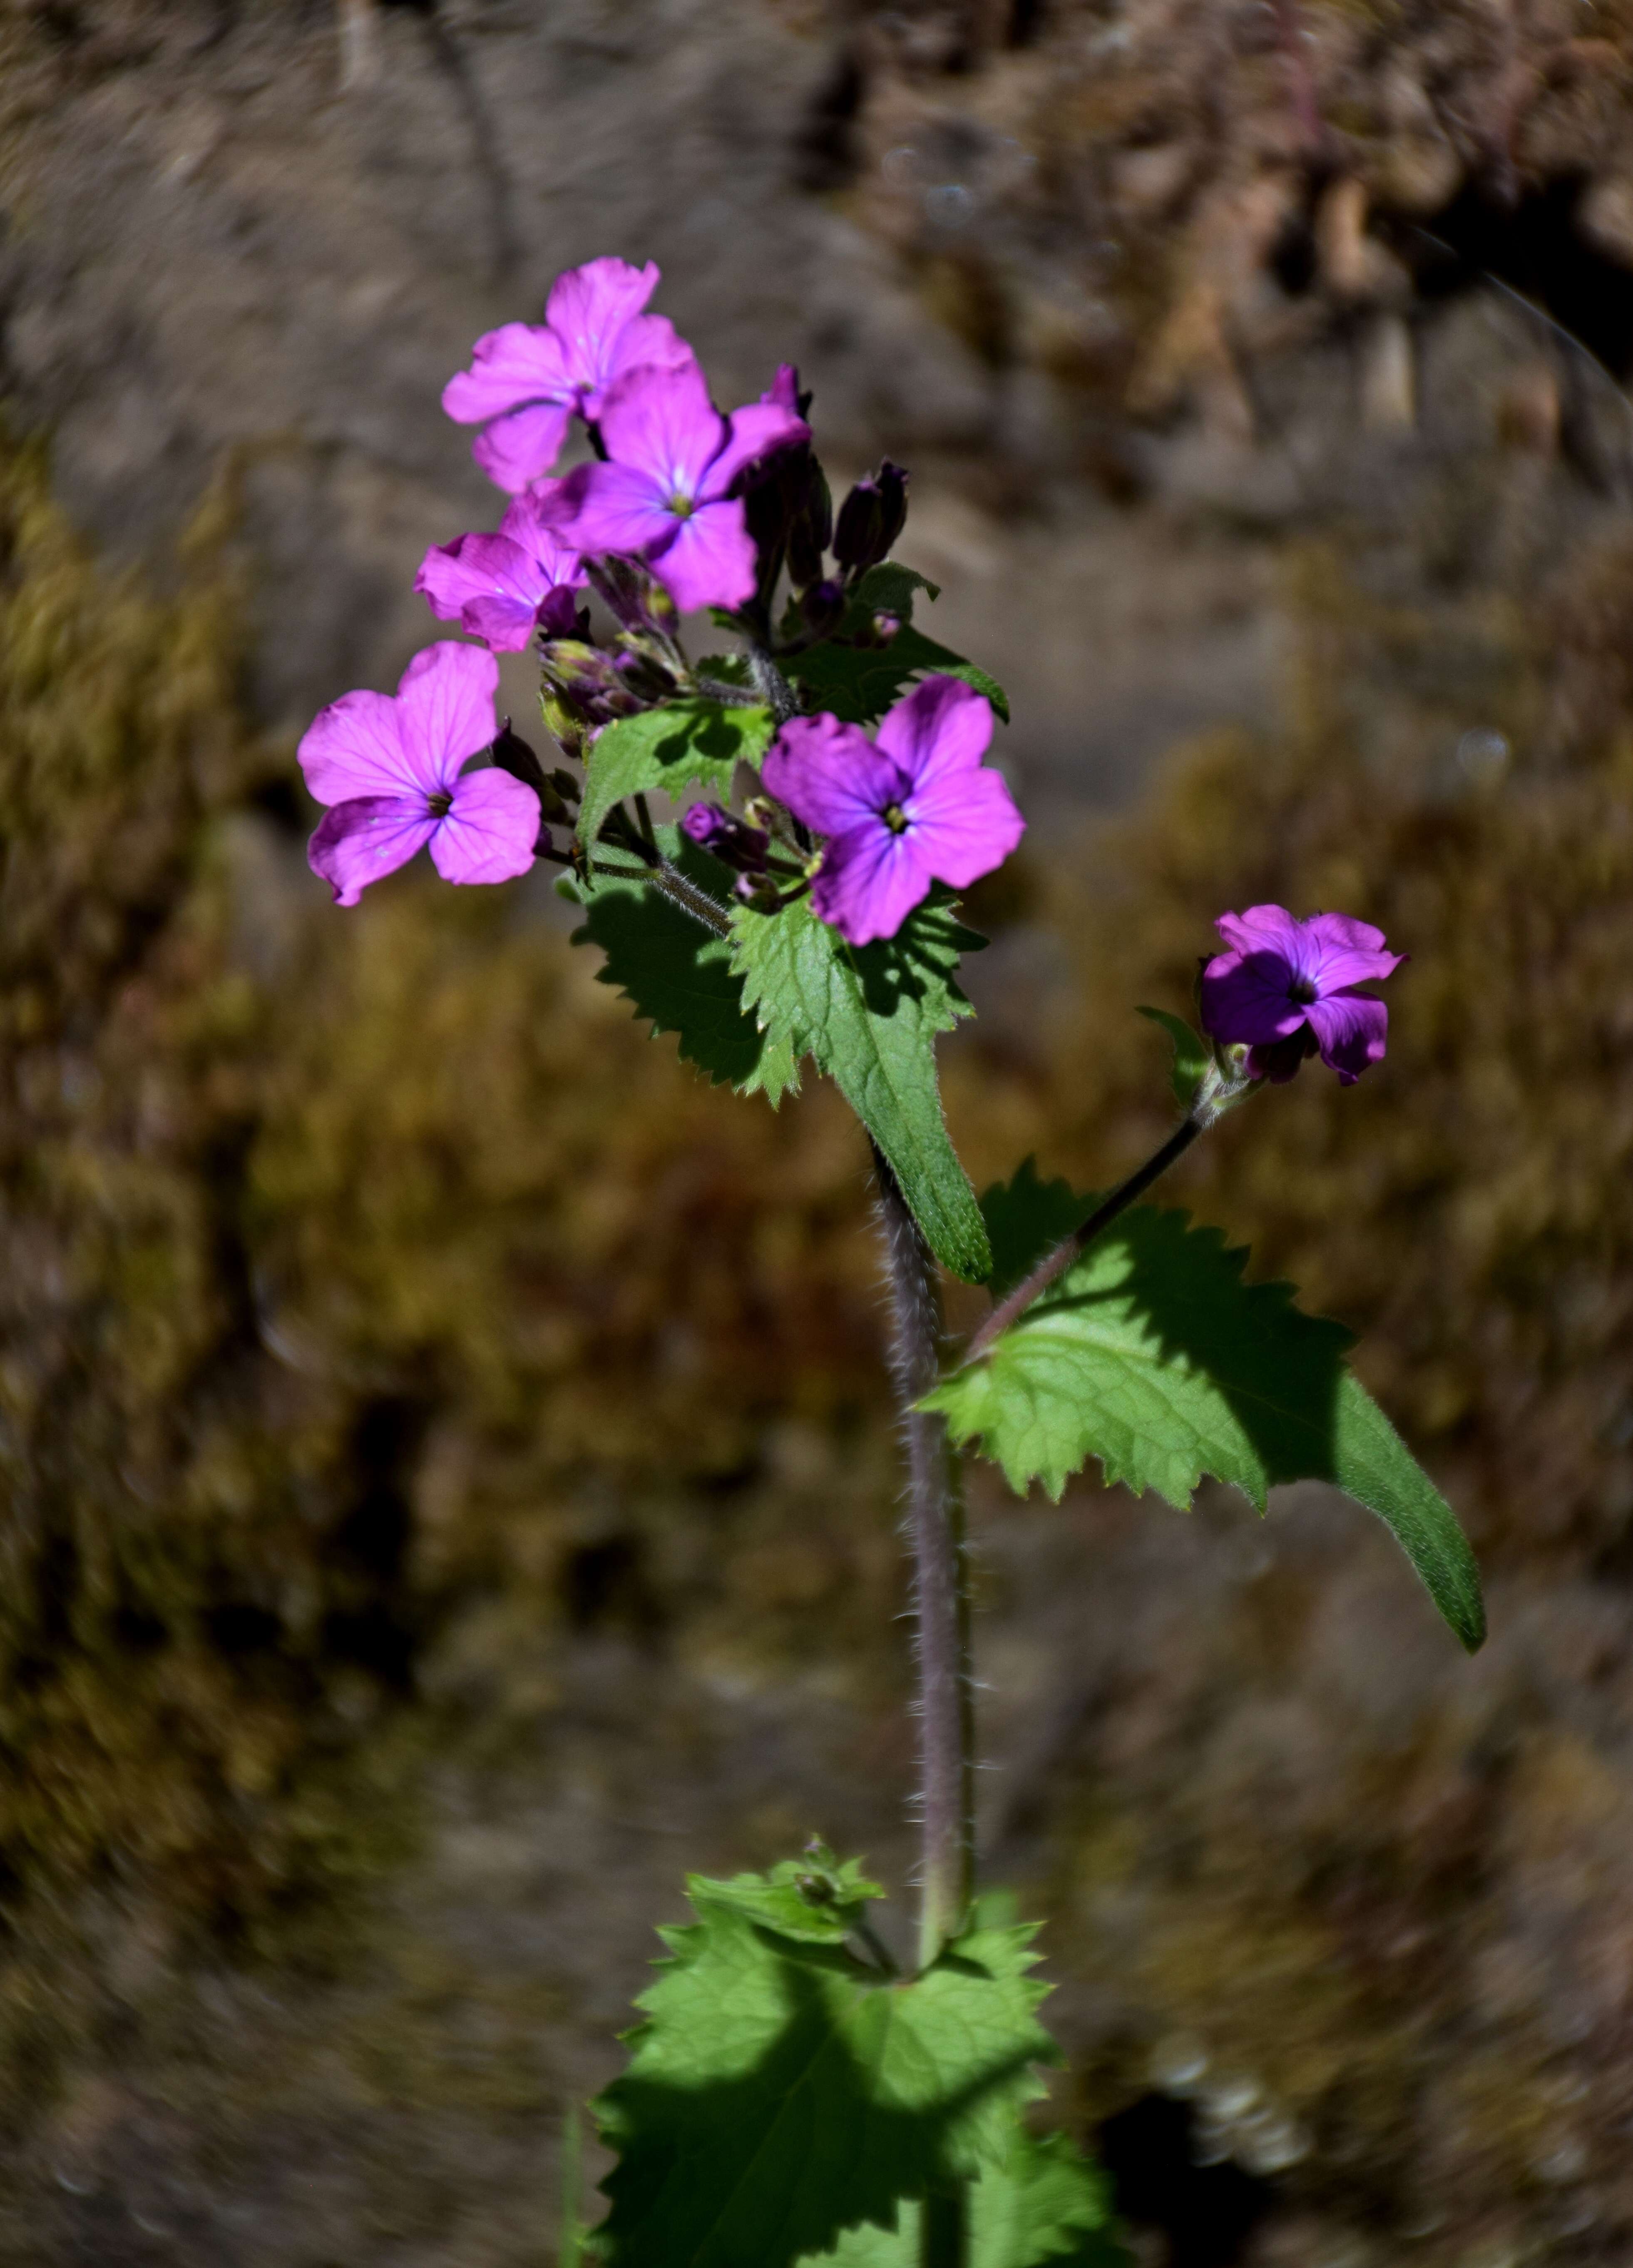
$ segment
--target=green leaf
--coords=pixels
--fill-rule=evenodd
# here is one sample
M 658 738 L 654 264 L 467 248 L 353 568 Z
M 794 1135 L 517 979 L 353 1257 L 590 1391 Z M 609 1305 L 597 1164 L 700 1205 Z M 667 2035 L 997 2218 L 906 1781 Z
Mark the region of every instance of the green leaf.
M 805 688 L 812 706 L 850 722 L 866 725 L 881 718 L 912 679 L 931 672 L 957 676 L 984 695 L 998 716 L 1008 723 L 1011 712 L 1003 688 L 987 672 L 925 635 L 913 622 L 915 595 L 922 590 L 933 601 L 940 588 L 916 571 L 888 561 L 866 571 L 852 593 L 843 622 L 835 636 L 783 662 L 784 674 Z M 902 626 L 885 645 L 872 643 L 873 616 L 882 611 L 900 616 Z
M 1188 1110 L 1212 1058 L 1207 1042 L 1182 1019 L 1152 1006 L 1140 1006 L 1136 1012 L 1160 1027 L 1173 1042 L 1172 1089 L 1181 1108 Z
M 939 597 L 940 586 L 916 570 L 891 559 L 865 571 L 855 588 L 847 612 L 855 620 L 864 622 L 881 610 L 899 615 L 905 622 L 912 622 L 916 594 L 922 591 L 932 602 Z
M 700 701 L 682 701 L 618 721 L 604 730 L 589 752 L 585 791 L 578 820 L 577 840 L 586 849 L 594 843 L 610 811 L 629 795 L 657 790 L 675 798 L 691 785 L 728 795 L 738 762 L 757 766 L 771 740 L 772 723 L 769 709 L 730 708 Z
M 798 1082 L 795 1057 L 786 1041 L 769 1037 L 744 1004 L 744 982 L 732 966 L 732 948 L 647 882 L 601 876 L 591 895 L 577 894 L 586 917 L 571 941 L 599 946 L 606 958 L 597 980 L 622 992 L 658 1033 L 674 1032 L 682 1056 L 707 1074 L 711 1083 L 764 1093 L 775 1106 Z M 717 895 L 721 869 L 670 828 L 658 828 L 659 842 L 694 883 Z
M 784 661 L 785 674 L 806 690 L 809 707 L 863 725 L 882 718 L 910 681 L 929 673 L 943 674 L 960 678 L 986 696 L 999 717 L 1009 722 L 1010 710 L 1002 687 L 986 672 L 905 622 L 886 644 L 857 646 L 835 637 Z
M 813 1845 L 800 1859 L 778 1862 L 766 1874 L 746 1874 L 723 1880 L 695 1876 L 688 1878 L 688 1895 L 696 1908 L 705 1904 L 730 1911 L 801 1942 L 839 1944 L 864 1919 L 866 1903 L 884 1897 L 882 1887 L 863 1876 L 858 1860 L 837 1865 L 824 1846 Z
M 608 2268 L 782 2268 L 832 2248 L 844 2230 L 868 2222 L 894 2228 L 901 2200 L 943 2189 L 1009 2158 L 1019 2107 L 1042 2091 L 1032 2066 L 1058 2057 L 1034 2014 L 1046 1989 L 1031 1980 L 1030 1930 L 973 1930 L 913 1982 L 889 1981 L 837 1947 L 791 1940 L 704 1895 L 695 1897 L 696 1926 L 661 1932 L 672 1956 L 639 2004 L 647 2020 L 630 2037 L 630 2065 L 596 2105 L 603 2135 L 620 2160 L 603 2185 L 611 2207 L 592 2242 Z
M 1442 1616 L 1471 1652 L 1483 1640 L 1484 1622 L 1477 1567 L 1453 1512 L 1346 1366 L 1350 1334 L 1335 1322 L 1303 1314 L 1285 1284 L 1245 1285 L 1246 1251 L 1229 1248 L 1217 1229 L 1189 1227 L 1185 1212 L 1139 1207 L 1121 1217 L 975 1363 L 948 1378 L 923 1405 L 944 1411 L 956 1440 L 977 1439 L 1019 1491 L 1037 1477 L 1057 1499 L 1067 1476 L 1094 1455 L 1108 1482 L 1156 1491 L 1183 1510 L 1204 1471 L 1237 1486 L 1262 1511 L 1269 1485 L 1306 1478 L 1331 1482 L 1383 1519 L 1397 1536 Z
M 995 1304 L 1024 1278 L 1037 1262 L 1086 1219 L 1090 1205 L 1062 1179 L 1045 1182 L 1038 1177 L 1033 1157 L 1026 1158 L 1011 1182 L 992 1185 L 979 1199 L 995 1261 L 989 1285 Z
M 1098 2167 L 1081 2157 L 1067 2137 L 1057 2134 L 1039 2139 L 1019 2129 L 1009 2155 L 1002 2166 L 985 2168 L 968 2186 L 968 2268 L 1130 2268 L 1129 2257 L 1117 2233 L 1107 2178 Z M 919 2268 L 922 2258 L 922 2206 L 906 2201 L 894 2230 L 868 2226 L 846 2233 L 831 2251 L 800 2264 L 800 2268 Z
M 743 1002 L 764 1029 L 769 1060 L 777 1066 L 808 1054 L 835 1080 L 888 1161 L 931 1247 L 943 1264 L 967 1281 L 984 1280 L 992 1258 L 979 1207 L 946 1131 L 936 1074 L 934 1038 L 971 1011 L 953 980 L 960 955 L 984 942 L 958 923 L 948 902 L 932 897 L 916 909 L 894 939 L 852 949 L 803 902 L 768 916 L 743 907 L 734 912 L 733 967 L 744 979 Z

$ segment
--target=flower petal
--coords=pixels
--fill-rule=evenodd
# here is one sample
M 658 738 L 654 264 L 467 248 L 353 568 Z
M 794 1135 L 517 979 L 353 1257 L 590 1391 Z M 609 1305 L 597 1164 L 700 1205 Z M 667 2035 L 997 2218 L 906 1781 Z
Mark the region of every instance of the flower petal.
M 707 468 L 719 455 L 728 438 L 728 425 L 710 402 L 702 373 L 694 363 L 677 369 L 638 368 L 617 380 L 607 394 L 600 422 L 602 440 L 613 462 L 644 472 L 663 498 L 697 499 Z
M 980 765 L 992 736 L 993 715 L 988 700 L 962 681 L 944 674 L 927 677 L 886 714 L 878 728 L 878 745 L 894 759 L 916 785 L 922 787 L 947 776 L 969 773 Z
M 828 714 L 787 720 L 763 761 L 761 775 L 765 787 L 807 826 L 833 837 L 864 824 L 880 823 L 879 814 L 908 793 L 909 784 L 897 765 L 869 741 L 860 728 Z
M 979 767 L 972 772 L 946 773 L 915 788 L 904 805 L 916 851 L 934 878 L 961 889 L 997 866 L 1016 849 L 1027 827 L 1000 774 L 989 768 Z
M 1230 948 L 1241 953 L 1267 950 L 1279 954 L 1291 970 L 1298 966 L 1303 924 L 1285 909 L 1270 903 L 1252 906 L 1240 914 L 1227 912 L 1219 916 L 1214 924 Z
M 810 428 L 796 413 L 778 404 L 762 401 L 744 406 L 731 415 L 725 445 L 707 470 L 702 492 L 706 500 L 724 497 L 736 475 L 750 464 L 777 449 L 810 439 Z
M 874 819 L 830 840 L 812 890 L 812 905 L 819 917 L 832 924 L 850 944 L 858 946 L 894 935 L 908 914 L 927 894 L 932 878 L 910 834 L 893 832 L 883 821 Z
M 462 763 L 497 738 L 497 723 L 494 703 L 498 682 L 498 666 L 489 652 L 471 645 L 440 641 L 415 655 L 400 682 L 397 698 L 401 736 L 407 768 L 415 785 L 429 794 L 451 790 Z
M 754 595 L 758 579 L 756 548 L 747 530 L 744 503 L 736 499 L 705 504 L 683 519 L 673 519 L 673 539 L 654 556 L 654 571 L 683 613 L 710 605 L 739 607 Z
M 496 594 L 474 598 L 465 605 L 460 616 L 461 627 L 473 637 L 481 638 L 493 652 L 518 652 L 526 650 L 539 622 L 541 607 L 510 596 Z
M 548 481 L 533 484 L 528 490 L 514 497 L 501 519 L 499 532 L 529 556 L 544 575 L 547 584 L 582 586 L 585 580 L 577 552 L 566 543 L 558 528 L 546 518 L 546 508 L 564 482 Z
M 344 800 L 327 811 L 309 842 L 308 858 L 312 870 L 331 884 L 337 904 L 355 906 L 363 888 L 403 865 L 433 837 L 438 823 L 429 812 L 423 796 L 384 795 Z
M 456 374 L 445 386 L 441 402 L 445 414 L 457 423 L 481 423 L 529 402 L 570 403 L 575 390 L 559 336 L 548 328 L 513 321 L 476 340 L 470 369 Z
M 1303 924 L 1314 956 L 1313 979 L 1322 997 L 1369 982 L 1385 979 L 1408 957 L 1387 951 L 1384 933 L 1373 925 L 1338 912 L 1314 915 Z
M 320 711 L 299 742 L 297 754 L 309 791 L 319 803 L 334 806 L 358 797 L 400 794 L 416 784 L 402 749 L 398 704 L 393 698 L 371 689 L 346 694 Z
M 1216 955 L 1203 970 L 1200 991 L 1200 1015 L 1204 1030 L 1225 1043 L 1262 1046 L 1291 1036 L 1305 1024 L 1309 1008 L 1291 998 L 1290 989 L 1298 973 L 1281 950 L 1268 945 Z
M 467 534 L 428 551 L 415 578 L 415 590 L 425 596 L 433 612 L 444 620 L 459 620 L 462 609 L 473 600 L 500 595 L 534 606 L 555 578 L 544 574 L 529 553 L 505 534 Z
M 541 805 L 534 789 L 496 765 L 463 776 L 453 786 L 452 803 L 431 838 L 431 858 L 439 873 L 452 884 L 497 883 L 519 875 L 531 869 L 541 826 Z
M 1337 1072 L 1342 1084 L 1352 1084 L 1368 1066 L 1382 1059 L 1386 1052 L 1387 1010 L 1384 1002 L 1357 993 L 1340 993 L 1312 1003 L 1304 1012 L 1318 1042 L 1322 1061 Z
M 680 520 L 666 506 L 664 493 L 646 473 L 629 466 L 599 462 L 578 467 L 539 503 L 541 520 L 585 556 L 613 552 L 640 554 L 672 541 Z
M 541 402 L 515 409 L 497 418 L 477 436 L 472 446 L 472 457 L 497 487 L 514 496 L 552 472 L 564 444 L 570 420 L 570 409 L 554 403 Z
M 600 423 L 611 387 L 621 378 L 639 368 L 677 370 L 697 366 L 693 350 L 666 317 L 642 314 L 627 323 L 603 359 L 602 373 L 595 385 L 586 387 L 580 403 L 585 417 Z
M 559 342 L 564 368 L 575 387 L 592 387 L 603 382 L 607 358 L 621 334 L 646 306 L 661 278 L 661 270 L 651 261 L 638 269 L 614 256 L 601 256 L 561 274 L 551 286 L 545 306 L 546 323 Z

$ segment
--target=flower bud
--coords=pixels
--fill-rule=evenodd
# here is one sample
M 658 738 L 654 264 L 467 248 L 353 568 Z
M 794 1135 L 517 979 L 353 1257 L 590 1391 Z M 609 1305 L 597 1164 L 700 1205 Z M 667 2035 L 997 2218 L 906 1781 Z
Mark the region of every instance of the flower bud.
M 799 600 L 799 612 L 805 624 L 813 639 L 828 637 L 837 627 L 845 612 L 846 598 L 842 585 L 830 579 L 818 582 L 802 593 Z
M 783 900 L 769 874 L 739 873 L 734 887 L 735 895 L 740 902 L 758 911 L 769 914 L 780 910 Z
M 498 734 L 489 748 L 494 764 L 534 789 L 540 799 L 541 808 L 548 815 L 558 815 L 551 805 L 559 805 L 560 798 L 555 797 L 538 758 L 532 747 L 512 731 L 510 717 L 503 718 Z
M 680 829 L 698 847 L 745 874 L 764 873 L 770 839 L 764 830 L 751 826 L 718 805 L 701 803 L 689 806 L 680 820 Z
M 820 464 L 809 452 L 805 485 L 788 530 L 786 558 L 791 577 L 795 587 L 802 590 L 822 578 L 823 555 L 834 534 L 831 491 Z
M 840 565 L 855 575 L 886 559 L 903 529 L 907 514 L 908 475 L 888 460 L 883 461 L 878 472 L 857 482 L 841 506 L 833 536 L 833 553 Z

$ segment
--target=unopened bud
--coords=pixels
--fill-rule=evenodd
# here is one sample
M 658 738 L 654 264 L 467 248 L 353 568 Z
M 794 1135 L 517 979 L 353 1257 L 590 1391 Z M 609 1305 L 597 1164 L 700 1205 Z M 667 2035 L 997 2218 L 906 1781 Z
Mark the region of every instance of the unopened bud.
M 764 873 L 770 837 L 764 830 L 749 825 L 717 804 L 700 803 L 688 806 L 680 821 L 681 831 L 698 847 L 746 874 Z
M 534 789 L 547 814 L 552 815 L 551 804 L 559 805 L 560 799 L 554 796 L 538 758 L 532 747 L 512 731 L 510 717 L 504 718 L 489 751 L 494 764 Z
M 780 909 L 783 901 L 776 884 L 769 874 L 740 873 L 734 887 L 735 894 L 739 900 L 754 909 L 764 913 L 775 913 Z
M 786 556 L 791 578 L 798 590 L 820 581 L 823 574 L 823 555 L 834 534 L 831 492 L 821 466 L 813 456 L 809 456 L 806 479 L 788 532 Z
M 842 585 L 830 579 L 818 582 L 801 594 L 799 601 L 800 615 L 808 630 L 816 637 L 825 637 L 837 627 L 845 612 L 846 598 Z
M 884 460 L 877 473 L 857 482 L 842 504 L 833 537 L 833 553 L 841 566 L 856 574 L 885 560 L 901 533 L 907 515 L 908 474 L 889 460 Z

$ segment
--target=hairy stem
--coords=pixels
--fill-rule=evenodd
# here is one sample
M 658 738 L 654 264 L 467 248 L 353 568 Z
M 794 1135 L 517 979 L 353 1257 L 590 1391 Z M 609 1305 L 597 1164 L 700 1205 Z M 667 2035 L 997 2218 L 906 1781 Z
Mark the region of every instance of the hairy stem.
M 771 710 L 774 720 L 779 727 L 796 715 L 798 710 L 798 697 L 766 645 L 757 643 L 749 647 L 747 657 L 750 674 L 759 697 Z
M 937 1381 L 942 1330 L 941 1304 L 935 1262 L 886 1160 L 873 1150 L 893 1314 L 893 1368 L 907 1441 L 908 1473 L 908 1530 L 914 1562 L 922 1808 L 920 1966 L 928 1967 L 964 1923 L 973 1892 L 974 1825 L 974 1718 L 969 1646 L 969 1586 L 961 1500 L 944 1421 L 913 1407 Z

